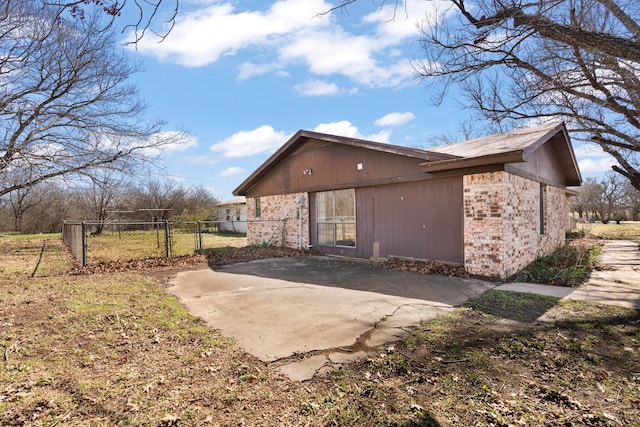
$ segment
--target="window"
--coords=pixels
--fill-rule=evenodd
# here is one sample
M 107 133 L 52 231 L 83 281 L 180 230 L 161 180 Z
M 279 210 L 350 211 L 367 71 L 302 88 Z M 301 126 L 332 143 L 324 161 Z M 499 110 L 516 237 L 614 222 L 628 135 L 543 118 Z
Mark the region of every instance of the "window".
M 545 201 L 546 187 L 545 185 L 541 183 L 540 186 L 539 201 L 540 205 L 539 209 L 540 215 L 539 219 L 540 225 L 540 235 L 544 235 L 545 233 Z
M 226 209 L 226 220 L 229 221 L 231 220 L 230 209 Z
M 235 209 L 236 221 L 240 221 L 241 219 L 241 209 L 239 208 L 237 208 Z
M 255 198 L 254 201 L 254 207 L 255 217 L 260 217 L 261 215 L 261 207 L 260 198 Z
M 318 244 L 326 246 L 339 246 L 356 247 L 355 189 L 347 189 L 345 190 L 337 190 L 317 193 L 316 201 L 317 233 Z

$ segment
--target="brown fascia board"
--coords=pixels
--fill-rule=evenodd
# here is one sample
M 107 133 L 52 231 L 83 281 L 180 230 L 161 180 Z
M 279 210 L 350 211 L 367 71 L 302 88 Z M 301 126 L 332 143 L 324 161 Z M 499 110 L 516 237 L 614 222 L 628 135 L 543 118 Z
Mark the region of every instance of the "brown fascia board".
M 306 138 L 346 145 L 403 156 L 421 159 L 428 161 L 435 157 L 439 160 L 445 158 L 457 157 L 446 154 L 435 153 L 425 150 L 418 149 L 371 141 L 354 138 L 332 135 L 310 131 L 300 131 L 301 135 L 305 136 Z
M 460 169 L 473 167 L 512 163 L 525 162 L 523 149 L 511 152 L 494 154 L 476 157 L 464 158 L 458 158 L 432 162 L 427 162 L 420 164 L 422 171 L 426 173 Z
M 569 158 L 569 162 L 571 163 L 571 168 L 574 173 L 573 179 L 569 179 L 567 185 L 572 186 L 580 186 L 582 183 L 582 178 L 581 174 L 570 139 L 568 135 L 568 131 L 564 127 L 564 147 Z
M 524 159 L 526 160 L 530 154 L 539 148 L 550 140 L 554 137 L 560 132 L 563 134 L 565 142 L 568 142 L 568 134 L 564 122 L 559 122 L 557 125 L 550 129 L 543 135 L 534 142 L 530 144 L 524 148 Z
M 431 162 L 435 162 L 444 160 L 459 159 L 463 158 L 463 157 L 450 154 L 435 152 L 431 151 L 427 151 L 427 156 L 425 156 L 427 161 Z

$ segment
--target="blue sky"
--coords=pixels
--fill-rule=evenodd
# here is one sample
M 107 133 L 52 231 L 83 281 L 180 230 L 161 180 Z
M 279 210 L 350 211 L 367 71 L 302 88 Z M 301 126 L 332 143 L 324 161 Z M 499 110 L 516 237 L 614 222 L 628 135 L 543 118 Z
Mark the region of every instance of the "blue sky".
M 415 77 L 410 60 L 419 58 L 418 27 L 427 14 L 445 10 L 447 2 L 414 0 L 394 11 L 392 1 L 380 7 L 380 2 L 361 0 L 342 12 L 336 11 L 324 16 L 316 15 L 331 8 L 331 3 L 320 0 L 240 1 L 208 0 L 180 0 L 180 11 L 170 35 L 161 43 L 148 32 L 135 49 L 127 48 L 132 59 L 141 64 L 143 71 L 135 77 L 141 96 L 149 105 L 148 117 L 166 121 L 165 131 L 186 131 L 190 137 L 179 145 L 170 147 L 162 156 L 167 175 L 186 186 L 203 185 L 222 201 L 233 198 L 231 191 L 299 129 L 311 130 L 413 147 L 428 148 L 435 136 L 444 134 L 456 140 L 463 140 L 458 127 L 466 113 L 453 94 L 438 108 L 430 104 L 430 89 Z M 583 176 L 594 175 L 610 169 L 613 160 L 596 148 L 574 145 Z

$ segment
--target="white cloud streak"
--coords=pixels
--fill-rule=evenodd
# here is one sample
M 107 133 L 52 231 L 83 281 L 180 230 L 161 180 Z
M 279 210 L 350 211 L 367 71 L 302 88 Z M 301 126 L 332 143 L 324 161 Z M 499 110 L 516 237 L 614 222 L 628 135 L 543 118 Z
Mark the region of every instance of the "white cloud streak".
M 596 174 L 609 171 L 611 170 L 611 166 L 617 163 L 611 156 L 606 153 L 598 146 L 594 144 L 583 144 L 574 148 L 574 152 L 578 161 L 579 168 L 582 174 Z
M 314 96 L 318 96 L 335 95 L 340 93 L 341 91 L 340 87 L 336 84 L 320 80 L 314 80 L 299 84 L 294 86 L 294 89 L 299 95 L 309 97 Z
M 224 170 L 220 172 L 219 176 L 225 178 L 223 177 L 228 177 L 240 174 L 245 172 L 246 170 L 245 169 L 240 167 L 235 166 L 233 167 L 229 167 Z
M 391 134 L 391 131 L 386 130 L 373 134 L 363 135 L 358 129 L 358 128 L 349 121 L 344 120 L 342 121 L 327 123 L 322 123 L 315 127 L 313 130 L 317 132 L 335 135 L 368 140 L 385 143 L 389 143 Z
M 227 158 L 234 158 L 245 157 L 268 152 L 274 151 L 282 145 L 290 137 L 286 133 L 276 131 L 270 126 L 264 125 L 250 131 L 240 131 L 225 139 L 215 143 L 210 146 L 210 151 L 220 153 Z
M 403 124 L 411 121 L 415 119 L 415 115 L 411 112 L 406 112 L 402 113 L 398 112 L 393 112 L 381 117 L 374 122 L 375 125 L 380 126 L 395 126 Z

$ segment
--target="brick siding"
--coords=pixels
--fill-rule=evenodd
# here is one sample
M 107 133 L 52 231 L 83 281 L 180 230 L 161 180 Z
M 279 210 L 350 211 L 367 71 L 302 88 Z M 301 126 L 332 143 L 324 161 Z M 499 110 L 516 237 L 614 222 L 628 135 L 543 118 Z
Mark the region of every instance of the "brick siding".
M 505 172 L 492 172 L 464 176 L 464 248 L 465 268 L 472 274 L 491 277 L 507 278 L 529 264 L 539 256 L 549 254 L 564 242 L 568 206 L 564 189 L 551 186 L 544 186 L 544 205 L 545 219 L 544 234 L 540 235 L 540 183 Z
M 272 245 L 293 248 L 298 248 L 300 244 L 300 223 L 302 219 L 302 248 L 309 246 L 309 199 L 307 193 L 293 193 L 291 194 L 277 195 L 260 197 L 260 217 L 255 217 L 255 198 L 247 197 L 247 234 L 248 244 L 261 244 L 272 239 Z M 305 197 L 301 215 L 298 215 L 299 206 L 298 201 L 299 196 Z M 284 227 L 280 224 L 284 218 Z

